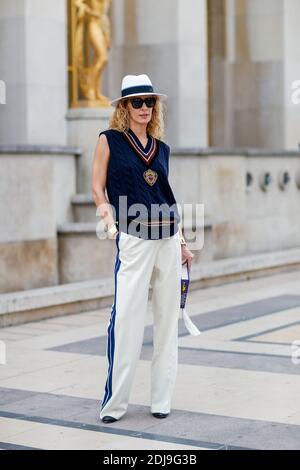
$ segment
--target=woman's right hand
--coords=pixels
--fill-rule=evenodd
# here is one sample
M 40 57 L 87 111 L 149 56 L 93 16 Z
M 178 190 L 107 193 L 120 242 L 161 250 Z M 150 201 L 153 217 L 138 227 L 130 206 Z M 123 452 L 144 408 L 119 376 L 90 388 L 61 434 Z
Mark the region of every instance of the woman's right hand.
M 116 233 L 112 235 L 110 234 L 109 233 L 109 238 L 112 239 L 116 239 L 119 233 L 119 231 L 116 232 Z

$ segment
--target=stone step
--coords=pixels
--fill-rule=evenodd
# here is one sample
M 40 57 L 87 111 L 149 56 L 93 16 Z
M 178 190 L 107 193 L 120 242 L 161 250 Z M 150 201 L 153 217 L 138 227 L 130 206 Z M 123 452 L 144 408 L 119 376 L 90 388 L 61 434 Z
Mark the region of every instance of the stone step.
M 98 223 L 101 217 L 96 215 L 96 211 L 97 209 L 91 194 L 77 193 L 72 196 L 71 201 L 72 208 L 73 214 L 73 219 L 75 223 Z M 212 228 L 213 222 L 211 216 L 206 216 L 204 225 L 206 229 Z M 191 224 L 187 224 L 188 228 Z
M 60 284 L 90 280 L 95 280 L 108 277 L 113 273 L 116 251 L 116 241 L 108 238 L 102 229 L 99 231 L 99 235 L 102 239 L 97 238 L 96 228 L 97 224 L 94 222 L 67 223 L 57 226 L 58 250 L 59 254 L 58 259 L 59 280 Z
M 116 245 L 115 240 L 108 239 L 103 230 L 99 230 L 99 235 L 103 239 L 99 239 L 96 234 L 97 222 L 79 222 L 59 225 L 57 229 L 58 235 L 58 262 L 59 280 L 60 284 L 88 280 L 97 279 L 110 276 L 113 270 L 116 252 Z M 211 231 L 212 224 L 208 218 L 205 222 L 205 245 L 203 249 L 195 252 L 194 265 L 212 260 L 213 256 L 213 243 Z M 203 231 L 203 227 L 198 229 Z
M 91 194 L 79 193 L 72 196 L 71 201 L 74 222 L 84 222 L 82 223 L 91 222 L 98 222 L 100 219 L 100 217 L 96 216 L 96 211 L 97 209 Z
M 0 327 L 19 324 L 50 317 L 59 316 L 92 310 L 112 305 L 114 285 L 112 277 L 79 282 L 4 294 L 0 295 Z M 300 249 L 291 249 L 280 251 L 203 263 L 199 266 L 192 266 L 190 290 L 213 285 L 218 285 L 233 281 L 253 278 L 293 270 L 300 269 Z M 148 297 L 151 298 L 151 287 Z

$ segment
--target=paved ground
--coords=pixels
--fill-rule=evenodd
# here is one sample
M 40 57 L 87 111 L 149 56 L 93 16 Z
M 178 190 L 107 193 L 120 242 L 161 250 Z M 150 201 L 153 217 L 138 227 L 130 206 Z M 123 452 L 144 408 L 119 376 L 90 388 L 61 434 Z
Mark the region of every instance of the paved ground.
M 163 421 L 151 417 L 149 406 L 150 370 L 152 347 L 151 307 L 150 303 L 141 358 L 136 373 L 128 412 L 118 423 L 104 424 L 97 418 L 106 375 L 105 349 L 106 343 L 106 331 L 110 308 L 7 328 L 0 330 L 0 339 L 5 341 L 7 349 L 7 365 L 0 365 L 0 448 L 77 449 L 188 449 L 203 448 L 300 449 L 300 366 L 292 357 L 292 342 L 300 339 L 300 271 L 190 292 L 187 304 L 188 310 L 203 333 L 197 337 L 188 336 L 180 318 L 179 365 L 171 415 Z

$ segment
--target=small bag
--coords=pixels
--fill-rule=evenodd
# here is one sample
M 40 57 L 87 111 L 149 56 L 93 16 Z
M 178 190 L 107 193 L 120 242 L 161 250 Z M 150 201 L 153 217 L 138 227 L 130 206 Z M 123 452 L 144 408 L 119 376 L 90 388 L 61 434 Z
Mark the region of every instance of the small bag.
M 184 321 L 186 327 L 190 334 L 196 336 L 200 334 L 201 332 L 197 327 L 192 321 L 186 311 L 185 307 L 188 290 L 189 283 L 190 279 L 190 269 L 189 269 L 187 261 L 186 261 L 182 264 L 181 279 L 181 297 L 180 308 L 182 313 L 182 317 Z

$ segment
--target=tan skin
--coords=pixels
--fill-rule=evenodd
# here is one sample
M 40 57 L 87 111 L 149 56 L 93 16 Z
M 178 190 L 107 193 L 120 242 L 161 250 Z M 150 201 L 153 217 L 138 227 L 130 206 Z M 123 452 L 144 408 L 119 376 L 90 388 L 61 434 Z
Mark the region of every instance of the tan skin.
M 108 228 L 115 224 L 112 208 L 105 194 L 107 171 L 110 153 L 108 143 L 105 134 L 102 134 L 98 139 L 94 154 L 92 170 L 92 193 L 94 201 L 97 207 L 100 206 L 100 215 L 104 220 L 108 227 Z M 148 140 L 147 135 L 147 126 L 151 119 L 152 115 L 152 108 L 148 108 L 144 102 L 142 108 L 137 109 L 133 108 L 129 100 L 127 100 L 127 107 L 130 117 L 130 127 L 139 139 L 145 148 Z M 186 245 L 181 245 L 182 264 L 187 261 L 189 268 L 191 268 L 193 255 Z M 117 234 L 113 236 L 109 235 L 112 239 L 116 238 Z M 140 97 L 144 98 L 148 95 L 143 95 Z

